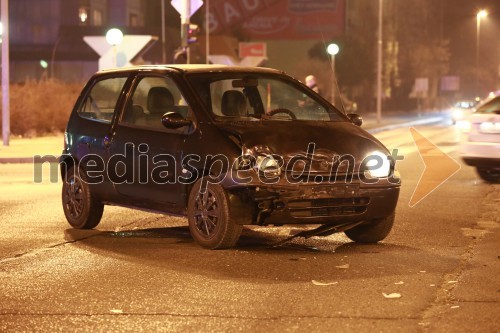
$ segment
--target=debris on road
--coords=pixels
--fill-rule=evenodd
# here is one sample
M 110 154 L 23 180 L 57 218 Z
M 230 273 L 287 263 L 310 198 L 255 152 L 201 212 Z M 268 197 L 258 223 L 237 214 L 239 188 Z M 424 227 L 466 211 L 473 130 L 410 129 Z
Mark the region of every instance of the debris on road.
M 402 285 L 405 283 L 402 281 L 400 281 L 393 284 L 397 285 Z
M 349 264 L 344 264 L 346 265 L 336 266 L 335 265 L 336 268 L 343 269 L 348 269 L 349 268 Z
M 335 285 L 339 283 L 337 281 L 331 282 L 323 282 L 315 280 L 312 280 L 312 283 L 315 285 L 320 286 L 324 286 Z
M 392 299 L 401 298 L 402 295 L 398 293 L 389 293 L 391 294 L 382 293 L 384 297 L 388 299 Z

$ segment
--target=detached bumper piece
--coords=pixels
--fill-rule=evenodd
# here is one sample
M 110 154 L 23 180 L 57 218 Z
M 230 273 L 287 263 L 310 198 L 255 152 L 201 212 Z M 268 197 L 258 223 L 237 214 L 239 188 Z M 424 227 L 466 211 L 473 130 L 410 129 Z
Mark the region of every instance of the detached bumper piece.
M 354 223 L 349 223 L 338 225 L 323 225 L 315 229 L 302 231 L 277 243 L 272 246 L 274 247 L 278 247 L 296 238 L 301 237 L 306 239 L 315 236 L 327 236 L 331 235 L 335 233 L 339 233 L 354 227 L 364 222 L 352 222 Z

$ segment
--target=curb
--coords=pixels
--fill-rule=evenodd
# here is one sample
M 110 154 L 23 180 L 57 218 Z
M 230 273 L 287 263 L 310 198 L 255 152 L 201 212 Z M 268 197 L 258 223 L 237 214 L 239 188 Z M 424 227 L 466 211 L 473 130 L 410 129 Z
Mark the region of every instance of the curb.
M 34 157 L 14 157 L 10 158 L 0 158 L 0 164 L 18 164 L 33 163 Z
M 408 127 L 422 125 L 438 123 L 444 120 L 446 116 L 442 115 L 444 116 L 440 116 L 422 119 L 415 120 L 402 123 L 397 123 L 384 126 L 380 127 L 370 128 L 372 129 L 366 129 L 366 131 L 372 134 L 380 133 L 381 132 L 395 129 L 404 127 Z M 0 164 L 22 164 L 33 163 L 34 157 L 13 157 L 11 158 L 0 158 Z

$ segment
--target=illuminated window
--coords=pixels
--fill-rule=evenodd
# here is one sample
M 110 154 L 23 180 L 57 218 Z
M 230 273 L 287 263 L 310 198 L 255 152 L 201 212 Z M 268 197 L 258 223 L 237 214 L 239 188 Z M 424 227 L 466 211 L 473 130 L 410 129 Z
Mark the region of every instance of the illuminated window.
M 79 19 L 80 25 L 88 25 L 89 20 L 88 13 L 88 8 L 86 7 L 81 7 L 80 6 L 78 15 Z

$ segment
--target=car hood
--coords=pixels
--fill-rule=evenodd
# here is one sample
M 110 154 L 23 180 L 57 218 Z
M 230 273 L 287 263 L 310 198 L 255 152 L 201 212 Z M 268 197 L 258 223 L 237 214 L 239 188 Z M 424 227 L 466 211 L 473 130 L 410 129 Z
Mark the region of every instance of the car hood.
M 356 164 L 360 163 L 366 155 L 376 150 L 389 154 L 384 145 L 370 134 L 349 122 L 322 122 L 292 121 L 288 122 L 278 121 L 258 121 L 253 122 L 243 122 L 220 123 L 216 125 L 226 133 L 239 137 L 243 150 L 258 147 L 266 147 L 273 153 L 288 159 L 299 154 L 306 155 L 310 144 L 314 144 L 314 153 L 317 158 L 330 160 L 334 156 L 352 155 L 356 160 Z

